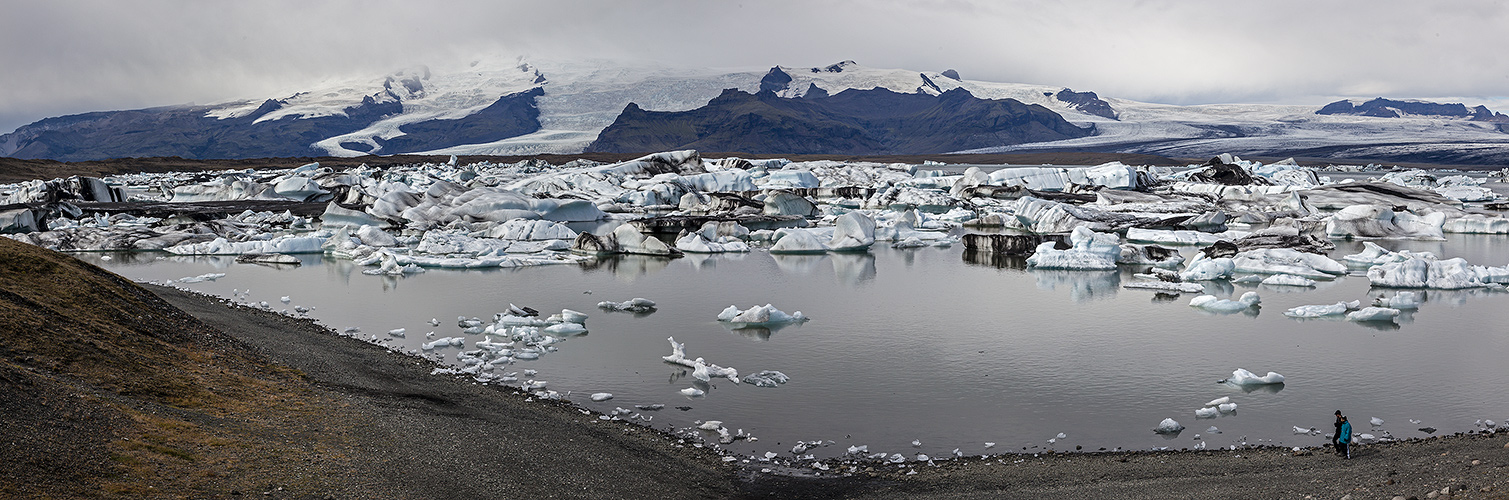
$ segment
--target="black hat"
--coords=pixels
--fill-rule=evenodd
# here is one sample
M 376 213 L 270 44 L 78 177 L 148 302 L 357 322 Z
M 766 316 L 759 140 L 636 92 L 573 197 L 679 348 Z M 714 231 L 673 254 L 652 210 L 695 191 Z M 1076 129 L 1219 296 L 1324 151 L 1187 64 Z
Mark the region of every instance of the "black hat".
M 1336 416 L 1342 416 L 1342 412 L 1339 410 L 1338 409 L 1335 413 Z

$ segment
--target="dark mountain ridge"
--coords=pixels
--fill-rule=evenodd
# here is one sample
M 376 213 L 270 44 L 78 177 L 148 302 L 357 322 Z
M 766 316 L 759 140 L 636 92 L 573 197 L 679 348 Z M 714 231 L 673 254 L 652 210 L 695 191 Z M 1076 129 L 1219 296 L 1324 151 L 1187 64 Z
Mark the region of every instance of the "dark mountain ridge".
M 1093 130 L 1074 126 L 1049 109 L 1010 99 L 979 99 L 960 87 L 936 95 L 899 93 L 882 88 L 863 90 L 849 89 L 830 96 L 813 92 L 801 98 L 783 99 L 767 88 L 754 94 L 730 88 L 701 108 L 678 112 L 647 111 L 632 103 L 585 150 L 589 152 L 636 152 L 680 149 L 799 154 L 929 154 L 994 146 L 1069 139 L 1091 135 Z M 766 78 L 773 83 L 784 79 L 773 70 Z
M 1348 100 L 1342 100 L 1330 103 L 1318 110 L 1315 114 L 1328 115 L 1350 115 L 1389 118 L 1397 118 L 1405 116 L 1436 116 L 1452 118 L 1465 118 L 1475 121 L 1482 121 L 1502 123 L 1509 123 L 1509 115 L 1495 112 L 1482 105 L 1470 108 L 1461 103 L 1439 103 L 1423 101 L 1411 101 L 1387 99 L 1379 97 L 1357 105 Z

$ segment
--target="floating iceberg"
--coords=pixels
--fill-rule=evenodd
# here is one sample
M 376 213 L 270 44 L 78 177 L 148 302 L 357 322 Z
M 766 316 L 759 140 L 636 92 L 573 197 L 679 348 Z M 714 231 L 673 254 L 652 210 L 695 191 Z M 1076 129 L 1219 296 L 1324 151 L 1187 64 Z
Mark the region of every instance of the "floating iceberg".
M 1442 227 L 1443 232 L 1448 233 L 1491 234 L 1509 234 L 1509 219 L 1501 216 L 1490 217 L 1480 214 L 1469 214 L 1462 217 L 1446 220 Z
M 1246 292 L 1237 300 L 1219 299 L 1212 295 L 1202 295 L 1194 298 L 1190 301 L 1189 306 L 1209 311 L 1220 313 L 1233 313 L 1243 311 L 1260 304 L 1260 298 L 1256 292 Z
M 1288 274 L 1277 274 L 1267 277 L 1260 282 L 1264 285 L 1279 286 L 1312 287 L 1316 284 L 1315 280 Z
M 775 308 L 770 303 L 763 306 L 754 306 L 745 310 L 740 310 L 733 304 L 718 314 L 719 321 L 748 326 L 772 325 L 806 321 L 809 319 L 800 311 L 788 314 Z
M 323 253 L 322 245 L 327 237 L 320 235 L 285 235 L 266 240 L 257 240 L 233 242 L 221 237 L 208 242 L 172 246 L 163 250 L 180 255 L 234 255 L 255 253 L 259 254 L 278 253 L 286 254 L 309 253 Z
M 1113 234 L 1097 233 L 1085 227 L 1081 226 L 1075 228 L 1070 237 L 1072 248 L 1065 250 L 1057 250 L 1054 242 L 1043 242 L 1027 260 L 1028 267 L 1042 269 L 1085 270 L 1114 270 L 1121 251 L 1118 237 Z
M 1386 297 L 1381 295 L 1374 301 L 1373 305 L 1379 307 L 1384 307 L 1401 310 L 1414 310 L 1418 309 L 1421 303 L 1417 293 L 1408 291 L 1399 291 L 1392 297 Z
M 776 387 L 790 381 L 789 377 L 782 372 L 770 370 L 766 370 L 755 374 L 747 375 L 742 379 L 744 383 L 759 387 Z
M 736 383 L 741 383 L 736 369 L 730 368 L 725 368 L 714 364 L 706 363 L 703 358 L 687 359 L 685 355 L 685 344 L 676 342 L 672 336 L 668 338 L 672 348 L 672 354 L 662 357 L 664 361 L 694 369 L 694 377 L 700 380 L 707 380 L 697 376 L 698 371 L 709 379 L 713 377 L 724 377 Z
M 1209 281 L 1230 278 L 1235 269 L 1235 262 L 1230 257 L 1207 258 L 1204 253 L 1198 253 L 1188 264 L 1185 271 L 1178 274 L 1183 281 Z
M 1154 432 L 1160 434 L 1179 434 L 1185 427 L 1175 420 L 1171 418 L 1165 418 L 1155 427 Z
M 1265 375 L 1260 377 L 1253 373 L 1245 369 L 1237 368 L 1225 382 L 1232 385 L 1241 386 L 1268 385 L 1281 384 L 1285 382 L 1285 377 L 1275 372 L 1269 372 Z
M 1414 252 L 1407 250 L 1403 250 L 1396 252 L 1390 251 L 1372 242 L 1364 242 L 1364 250 L 1358 253 L 1344 256 L 1343 260 L 1349 263 L 1361 265 L 1375 265 L 1401 262 L 1413 259 L 1437 260 L 1434 254 L 1430 252 Z
M 1416 257 L 1403 261 L 1371 266 L 1366 273 L 1372 285 L 1381 287 L 1402 288 L 1455 289 L 1475 288 L 1508 281 L 1505 276 L 1509 269 L 1468 265 L 1464 259 L 1430 260 Z
M 1292 308 L 1284 312 L 1285 316 L 1300 318 L 1314 318 L 1330 316 L 1338 316 L 1360 307 L 1360 301 L 1353 301 L 1349 302 L 1339 302 L 1335 304 L 1327 305 L 1305 305 Z
M 1347 314 L 1346 318 L 1348 321 L 1361 322 L 1393 322 L 1400 313 L 1398 309 L 1379 307 L 1367 307 Z
M 538 241 L 543 240 L 574 240 L 578 234 L 564 225 L 557 222 L 545 220 L 513 219 L 487 230 L 487 237 L 508 240 Z
M 597 304 L 599 308 L 611 311 L 622 311 L 634 313 L 644 313 L 653 312 L 656 307 L 655 302 L 642 298 L 634 298 L 627 301 L 620 302 L 604 301 Z
M 1232 257 L 1234 271 L 1264 274 L 1287 274 L 1312 279 L 1330 279 L 1347 273 L 1347 267 L 1325 256 L 1283 248 L 1260 248 L 1241 252 Z
M 1385 238 L 1439 240 L 1443 239 L 1443 225 L 1445 221 L 1445 212 L 1436 212 L 1423 216 L 1418 216 L 1408 212 L 1396 212 L 1386 206 L 1376 205 L 1353 205 L 1345 208 L 1331 216 L 1326 226 L 1326 235 L 1333 238 Z

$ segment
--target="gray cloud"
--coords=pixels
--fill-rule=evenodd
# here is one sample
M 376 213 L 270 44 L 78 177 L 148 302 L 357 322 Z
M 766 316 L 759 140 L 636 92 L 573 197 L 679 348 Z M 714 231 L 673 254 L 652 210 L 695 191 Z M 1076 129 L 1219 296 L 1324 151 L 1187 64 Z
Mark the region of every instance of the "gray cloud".
M 440 67 L 488 55 L 652 61 L 678 66 L 750 67 L 823 65 L 850 58 L 868 66 L 927 70 L 958 69 L 966 78 L 1069 86 L 1113 96 L 1167 103 L 1290 101 L 1323 96 L 1509 96 L 1509 58 L 1497 57 L 1499 29 L 1509 25 L 1509 5 L 1502 1 L 1170 1 L 898 1 L 632 2 L 610 1 L 558 2 L 241 1 L 17 1 L 9 2 L 0 23 L 0 131 L 57 114 L 270 96 L 306 88 L 326 79 L 372 77 L 417 63 Z

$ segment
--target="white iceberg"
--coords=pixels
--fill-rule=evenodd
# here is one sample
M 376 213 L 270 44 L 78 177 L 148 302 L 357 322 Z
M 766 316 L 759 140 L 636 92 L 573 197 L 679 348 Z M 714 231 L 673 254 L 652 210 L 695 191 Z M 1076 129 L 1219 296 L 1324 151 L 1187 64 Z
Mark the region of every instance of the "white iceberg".
M 1118 237 L 1113 234 L 1097 233 L 1085 227 L 1081 226 L 1075 228 L 1070 237 L 1072 248 L 1065 250 L 1057 250 L 1054 242 L 1045 242 L 1039 245 L 1032 255 L 1026 261 L 1028 267 L 1042 269 L 1084 270 L 1114 270 L 1121 251 Z
M 1360 306 L 1360 301 L 1353 301 L 1349 302 L 1340 302 L 1329 305 L 1305 305 L 1292 308 L 1284 312 L 1285 316 L 1297 318 L 1315 318 L 1341 315 Z
M 1401 312 L 1397 309 L 1378 307 L 1366 307 L 1359 310 L 1347 314 L 1346 318 L 1348 321 L 1361 322 L 1393 322 Z
M 1384 307 L 1401 310 L 1417 310 L 1421 304 L 1421 300 L 1416 292 L 1406 291 L 1399 291 L 1392 297 L 1386 297 L 1381 295 L 1374 301 L 1373 305 L 1379 307 Z
M 1256 292 L 1245 292 L 1238 300 L 1220 299 L 1212 295 L 1203 295 L 1195 297 L 1190 301 L 1189 306 L 1217 313 L 1231 313 L 1243 311 L 1260 304 L 1260 298 Z
M 656 304 L 650 300 L 636 297 L 627 301 L 620 302 L 604 301 L 597 304 L 599 308 L 612 311 L 622 311 L 634 313 L 643 313 L 655 310 Z
M 1347 267 L 1323 255 L 1302 252 L 1286 248 L 1264 248 L 1240 252 L 1231 258 L 1236 272 L 1244 272 L 1264 274 L 1287 274 L 1312 279 L 1330 279 L 1347 273 Z
M 1444 212 L 1435 212 L 1420 217 L 1408 212 L 1396 212 L 1388 207 L 1380 205 L 1353 205 L 1345 208 L 1330 217 L 1326 226 L 1326 235 L 1333 238 L 1386 238 L 1436 240 L 1443 240 Z
M 1422 258 L 1412 258 L 1407 260 L 1372 266 L 1367 271 L 1368 280 L 1375 286 L 1397 288 L 1459 289 L 1483 287 L 1498 281 L 1505 268 L 1493 268 L 1469 265 L 1464 259 L 1430 260 Z
M 770 325 L 798 322 L 803 322 L 810 320 L 800 311 L 788 314 L 775 308 L 770 303 L 763 306 L 754 306 L 742 311 L 732 304 L 717 315 L 719 321 L 747 326 Z
M 1225 382 L 1232 385 L 1241 386 L 1268 385 L 1281 384 L 1285 382 L 1285 376 L 1271 371 L 1265 375 L 1260 377 L 1249 371 L 1238 367 Z
M 257 240 L 233 242 L 221 237 L 207 242 L 178 245 L 163 249 L 171 253 L 181 255 L 230 255 L 280 253 L 285 254 L 308 253 L 323 253 L 322 245 L 325 241 L 326 236 L 316 235 L 285 235 L 266 240 Z
M 1185 427 L 1175 420 L 1171 418 L 1165 418 L 1155 427 L 1154 432 L 1161 434 L 1179 434 Z
M 1342 259 L 1349 263 L 1361 265 L 1375 265 L 1401 262 L 1413 259 L 1438 260 L 1432 252 L 1414 252 L 1407 250 L 1403 250 L 1396 252 L 1390 251 L 1372 242 L 1363 242 L 1364 250 L 1356 254 L 1345 255 Z
M 507 221 L 488 230 L 486 234 L 488 237 L 509 240 L 537 241 L 544 240 L 573 240 L 577 237 L 577 233 L 566 226 L 557 222 L 545 220 L 513 219 Z
M 1235 265 L 1233 259 L 1227 257 L 1207 258 L 1204 253 L 1197 253 L 1194 258 L 1189 261 L 1185 270 L 1178 275 L 1184 281 L 1209 281 L 1230 278 L 1235 270 Z
M 1276 274 L 1266 278 L 1261 281 L 1262 285 L 1279 286 L 1314 287 L 1317 281 L 1308 278 L 1287 274 Z

